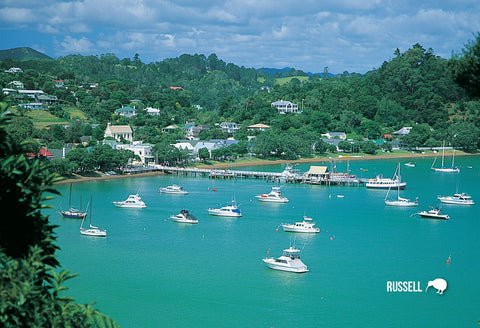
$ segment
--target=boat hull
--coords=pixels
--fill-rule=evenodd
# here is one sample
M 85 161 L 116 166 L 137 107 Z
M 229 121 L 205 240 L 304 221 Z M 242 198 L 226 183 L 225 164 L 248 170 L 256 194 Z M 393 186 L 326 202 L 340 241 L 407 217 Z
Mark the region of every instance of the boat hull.
M 272 198 L 268 197 L 256 196 L 257 199 L 261 202 L 281 203 L 287 203 L 289 200 L 285 198 Z
M 406 182 L 391 184 L 377 184 L 373 182 L 367 182 L 366 184 L 366 188 L 373 189 L 397 189 L 404 190 L 406 187 Z
M 83 236 L 84 235 L 98 237 L 106 237 L 107 234 L 106 231 L 97 229 L 84 229 L 80 230 L 80 232 Z
M 389 206 L 404 207 L 414 207 L 418 205 L 418 204 L 414 202 L 410 202 L 392 201 L 385 201 L 385 204 Z
M 210 215 L 216 216 L 229 217 L 241 217 L 242 215 L 241 213 L 229 212 L 220 212 L 214 209 L 212 210 L 209 209 L 208 211 Z
M 436 172 L 451 173 L 459 173 L 460 171 L 460 169 L 458 168 L 434 168 L 435 173 Z
M 125 204 L 121 202 L 114 202 L 115 206 L 121 208 L 136 208 L 134 209 L 146 208 L 146 205 L 144 204 Z
M 78 219 L 82 219 L 86 217 L 87 213 L 85 212 L 77 212 L 79 213 L 71 212 L 58 212 L 61 216 L 65 218 Z
M 316 233 L 320 232 L 320 229 L 318 228 L 307 228 L 295 226 L 286 225 L 282 225 L 283 228 L 285 232 L 289 232 L 308 233 Z
M 194 224 L 198 224 L 198 220 L 191 220 L 180 218 L 173 218 L 173 221 L 179 223 Z
M 435 219 L 448 220 L 449 218 L 449 216 L 447 215 L 438 215 L 432 214 L 421 212 L 420 211 L 419 215 L 424 218 Z

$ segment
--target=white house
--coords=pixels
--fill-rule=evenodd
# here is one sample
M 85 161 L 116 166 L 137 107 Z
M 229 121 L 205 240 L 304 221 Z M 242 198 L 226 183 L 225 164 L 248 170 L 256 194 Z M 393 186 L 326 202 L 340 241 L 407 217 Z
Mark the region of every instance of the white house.
M 229 133 L 235 133 L 239 128 L 237 123 L 231 122 L 222 122 L 220 125 L 221 129 L 226 132 Z
M 116 110 L 115 109 L 115 114 L 117 114 L 121 116 L 127 117 L 128 118 L 136 116 L 136 109 L 133 108 L 128 106 L 123 106 L 125 107 L 120 108 Z
M 290 112 L 294 113 L 298 113 L 298 105 L 290 102 L 291 101 L 287 101 L 282 100 L 271 103 L 272 108 L 273 107 L 276 107 L 279 113 L 281 114 L 285 114 Z
M 4 71 L 7 73 L 21 73 L 23 72 L 22 69 L 14 67 L 11 68 L 7 70 Z
M 156 108 L 148 107 L 146 108 L 145 109 L 145 110 L 149 115 L 154 116 L 158 115 L 160 114 L 160 110 Z
M 114 147 L 117 149 L 123 149 L 132 151 L 134 154 L 139 156 L 142 164 L 146 164 L 149 162 L 153 161 L 154 157 L 152 154 L 152 145 L 148 144 L 144 144 L 140 141 L 136 142 L 131 143 L 133 144 L 118 144 Z
M 263 124 L 259 123 L 257 124 L 251 125 L 247 127 L 247 130 L 256 131 L 267 131 L 270 127 L 270 126 Z
M 109 123 L 108 123 L 104 134 L 104 138 L 111 137 L 112 137 L 119 142 L 122 138 L 131 142 L 133 141 L 133 132 L 130 126 L 128 125 L 113 125 L 113 126 Z
M 345 132 L 328 132 L 324 134 L 321 135 L 327 137 L 329 139 L 333 139 L 338 138 L 342 140 L 344 140 L 346 139 L 346 135 Z

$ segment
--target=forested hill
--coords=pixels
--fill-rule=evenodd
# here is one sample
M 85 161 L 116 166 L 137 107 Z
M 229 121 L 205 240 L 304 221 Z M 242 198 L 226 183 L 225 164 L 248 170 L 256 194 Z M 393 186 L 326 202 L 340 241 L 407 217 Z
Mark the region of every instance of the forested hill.
M 257 123 L 271 125 L 270 133 L 286 138 L 290 135 L 310 140 L 328 131 L 345 131 L 350 137 L 360 140 L 364 138 L 375 139 L 406 126 L 413 127 L 409 142 L 411 146 L 439 145 L 443 139 L 451 140 L 465 131 L 474 131 L 469 141 L 477 148 L 480 123 L 480 105 L 472 88 L 468 88 L 469 74 L 476 74 L 466 56 L 456 56 L 448 60 L 435 55 L 432 49 L 427 50 L 417 43 L 405 52 L 397 51 L 377 69 L 362 75 L 345 73 L 332 77 L 324 78 L 319 74 L 310 75 L 294 69 L 283 73 L 284 78 L 278 78 L 265 71 L 224 62 L 215 55 L 187 54 L 157 62 L 143 63 L 138 54 L 131 58 L 120 59 L 112 54 L 93 56 L 70 55 L 52 60 L 13 61 L 9 59 L 0 62 L 2 71 L 12 66 L 20 67 L 25 71 L 20 75 L 2 74 L 1 86 L 6 88 L 12 80 L 22 80 L 26 89 L 40 89 L 59 98 L 61 108 L 56 107 L 51 111 L 59 115 L 69 116 L 62 108 L 75 107 L 85 113 L 89 121 L 104 124 L 113 121 L 134 125 L 137 137 L 150 141 L 155 141 L 154 135 L 164 127 L 173 123 L 182 125 L 188 121 L 212 125 L 226 121 L 236 122 L 242 127 L 234 137 L 246 138 L 246 126 Z M 152 107 L 160 109 L 160 115 L 153 118 L 143 115 L 128 119 L 114 115 L 114 110 L 127 105 L 138 109 Z M 280 115 L 270 103 L 282 99 L 298 104 L 301 114 Z M 66 88 L 54 88 L 53 79 L 64 80 Z
M 4 50 L 0 50 L 0 60 L 9 59 L 17 61 L 25 61 L 39 59 L 50 59 L 52 58 L 40 52 L 35 50 L 28 47 L 19 47 L 17 48 L 8 49 Z

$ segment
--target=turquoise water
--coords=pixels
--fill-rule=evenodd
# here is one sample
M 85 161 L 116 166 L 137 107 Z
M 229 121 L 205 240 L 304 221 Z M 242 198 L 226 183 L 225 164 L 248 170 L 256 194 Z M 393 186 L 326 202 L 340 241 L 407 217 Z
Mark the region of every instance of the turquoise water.
M 65 220 L 52 211 L 51 222 L 58 225 L 59 260 L 64 268 L 81 275 L 68 282 L 69 294 L 80 303 L 95 302 L 98 309 L 114 318 L 122 327 L 454 327 L 477 326 L 480 319 L 480 205 L 464 206 L 444 205 L 443 210 L 452 218 L 447 221 L 420 219 L 412 213 L 440 204 L 435 196 L 452 194 L 458 190 L 469 194 L 480 204 L 480 157 L 457 157 L 456 162 L 462 169 L 460 174 L 436 173 L 429 169 L 432 159 L 418 159 L 416 168 L 400 167 L 408 188 L 400 194 L 411 199 L 419 196 L 418 209 L 386 207 L 383 202 L 385 191 L 368 190 L 363 187 L 332 187 L 291 184 L 284 185 L 281 190 L 291 201 L 286 204 L 261 204 L 253 196 L 269 191 L 274 184 L 263 180 L 246 179 L 234 180 L 211 180 L 207 177 L 175 176 L 143 177 L 73 184 L 73 200 L 78 203 L 81 194 L 85 203 L 93 195 L 93 223 L 108 230 L 106 239 L 80 236 L 78 220 Z M 305 275 L 269 270 L 261 260 L 265 256 L 278 256 L 293 243 L 302 250 L 302 259 L 310 270 Z M 398 161 L 392 160 L 350 161 L 351 174 L 372 178 L 379 173 L 392 177 Z M 294 234 L 276 230 L 280 223 L 300 220 L 304 214 L 312 216 L 322 232 L 314 235 Z M 242 218 L 225 218 L 209 216 L 206 209 L 227 203 L 234 197 L 242 211 Z M 148 207 L 144 210 L 115 208 L 111 202 L 126 199 L 130 193 L 141 193 Z M 387 281 L 413 281 L 420 284 L 421 292 L 387 292 Z M 199 220 L 199 225 L 182 225 L 165 219 L 184 208 L 189 209 Z M 159 194 L 157 188 L 174 183 L 182 186 L 190 193 L 184 196 Z M 428 281 L 442 277 L 449 283 L 444 295 L 438 295 L 432 286 L 424 293 Z M 249 168 L 255 170 L 283 171 L 284 165 Z M 346 162 L 337 162 L 337 172 L 346 171 Z M 310 164 L 295 166 L 303 172 L 308 171 Z M 69 186 L 60 185 L 59 189 L 66 194 Z

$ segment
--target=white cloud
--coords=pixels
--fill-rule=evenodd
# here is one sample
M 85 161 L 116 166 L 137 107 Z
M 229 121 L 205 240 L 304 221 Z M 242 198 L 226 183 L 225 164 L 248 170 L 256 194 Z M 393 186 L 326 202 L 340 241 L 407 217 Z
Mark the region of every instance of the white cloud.
M 60 48 L 59 51 L 62 54 L 78 54 L 76 53 L 83 54 L 94 54 L 95 52 L 94 44 L 85 37 L 78 39 L 74 38 L 70 36 L 66 36 L 63 41 L 59 43 Z

